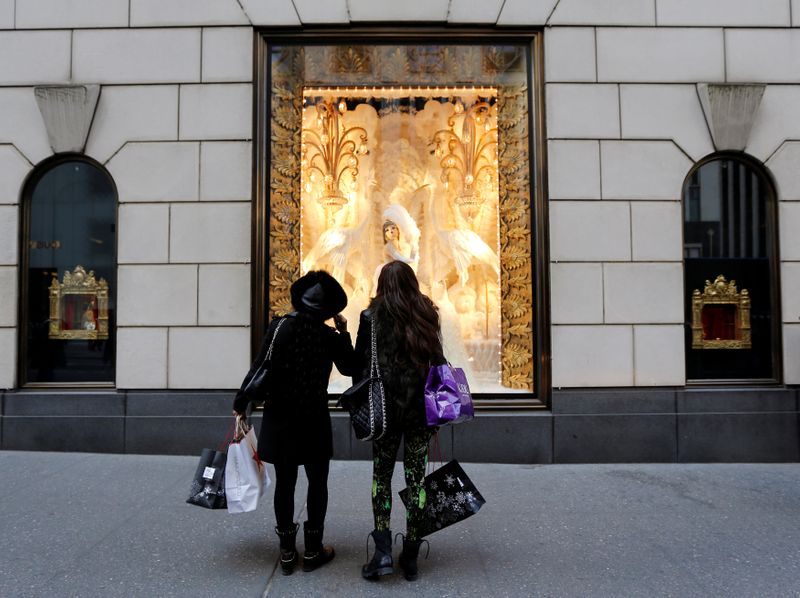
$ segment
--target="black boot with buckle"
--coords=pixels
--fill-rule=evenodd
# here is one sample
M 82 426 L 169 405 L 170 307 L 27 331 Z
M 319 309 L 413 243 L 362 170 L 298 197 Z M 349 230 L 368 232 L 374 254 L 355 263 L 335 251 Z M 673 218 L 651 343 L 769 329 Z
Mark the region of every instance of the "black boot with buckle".
M 305 549 L 303 559 L 303 572 L 309 572 L 329 562 L 334 558 L 335 554 L 333 547 L 329 546 L 323 546 L 322 542 L 324 526 L 314 527 L 309 525 L 308 520 L 304 524 L 304 535 Z
M 280 564 L 283 575 L 291 575 L 293 572 L 298 560 L 298 554 L 296 548 L 296 536 L 299 526 L 296 522 L 291 528 L 283 529 L 276 527 L 275 530 L 279 538 L 280 548 Z
M 405 579 L 409 581 L 415 581 L 418 576 L 418 567 L 417 560 L 420 547 L 423 542 L 427 545 L 426 559 L 429 553 L 430 545 L 426 540 L 411 540 L 398 533 L 394 541 L 399 536 L 403 538 L 403 547 L 399 559 L 399 565 L 404 574 Z
M 381 576 L 393 573 L 393 564 L 391 552 L 392 546 L 391 530 L 376 530 L 371 531 L 371 536 L 375 543 L 375 552 L 369 562 L 362 567 L 362 576 L 366 579 L 374 580 Z M 367 549 L 368 551 L 369 536 L 367 542 Z

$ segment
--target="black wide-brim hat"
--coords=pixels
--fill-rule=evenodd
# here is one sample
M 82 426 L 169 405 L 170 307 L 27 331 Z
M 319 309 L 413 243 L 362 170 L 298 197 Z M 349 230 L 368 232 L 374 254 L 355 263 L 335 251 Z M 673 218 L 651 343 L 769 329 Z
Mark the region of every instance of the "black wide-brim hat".
M 347 306 L 347 297 L 343 288 L 331 275 L 323 270 L 309 272 L 293 283 L 290 289 L 291 301 L 295 309 L 299 312 L 310 314 L 322 320 L 326 320 L 341 312 Z

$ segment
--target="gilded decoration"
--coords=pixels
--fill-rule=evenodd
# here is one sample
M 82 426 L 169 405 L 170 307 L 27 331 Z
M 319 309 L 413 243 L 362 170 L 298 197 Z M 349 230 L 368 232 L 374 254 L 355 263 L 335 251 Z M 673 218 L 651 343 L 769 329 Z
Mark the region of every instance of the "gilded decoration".
M 96 279 L 93 271 L 86 272 L 83 266 L 77 265 L 74 270 L 65 272 L 61 284 L 55 275 L 49 288 L 50 311 L 49 328 L 49 338 L 60 340 L 100 340 L 108 338 L 108 283 L 103 279 Z
M 735 280 L 728 281 L 723 275 L 718 275 L 713 283 L 707 279 L 702 293 L 695 288 L 692 295 L 692 349 L 751 349 L 751 325 L 750 318 L 751 302 L 749 293 L 745 288 L 738 292 Z
M 415 269 L 422 288 L 439 306 L 445 352 L 453 363 L 477 373 L 477 392 L 533 391 L 534 360 L 528 93 L 524 52 L 515 47 L 498 47 L 494 53 L 481 46 L 378 46 L 284 48 L 272 57 L 269 194 L 269 309 L 272 314 L 291 311 L 289 288 L 293 280 L 310 269 L 325 268 L 344 285 L 350 300 L 345 316 L 354 322 L 373 294 L 381 266 L 389 260 L 403 260 Z M 444 73 L 458 73 L 459 80 L 480 81 L 483 87 L 448 85 Z

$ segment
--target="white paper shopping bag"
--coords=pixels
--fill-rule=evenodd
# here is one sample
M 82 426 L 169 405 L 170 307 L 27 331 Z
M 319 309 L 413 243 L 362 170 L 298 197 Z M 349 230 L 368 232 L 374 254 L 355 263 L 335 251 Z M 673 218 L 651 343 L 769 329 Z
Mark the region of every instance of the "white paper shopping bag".
M 252 511 L 257 508 L 259 498 L 263 495 L 270 482 L 266 465 L 257 456 L 257 441 L 254 430 L 251 426 L 243 437 L 230 444 L 228 449 L 225 476 L 225 488 L 227 500 L 227 509 L 229 513 L 240 513 Z

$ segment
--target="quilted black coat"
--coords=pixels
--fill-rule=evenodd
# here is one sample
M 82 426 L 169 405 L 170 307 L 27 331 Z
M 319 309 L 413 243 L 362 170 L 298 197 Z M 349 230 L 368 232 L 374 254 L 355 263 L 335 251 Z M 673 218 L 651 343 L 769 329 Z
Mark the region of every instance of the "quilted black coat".
M 378 361 L 387 403 L 387 417 L 390 429 L 407 429 L 414 427 L 425 426 L 424 389 L 429 367 L 419 368 L 403 357 L 398 338 L 393 334 L 394 320 L 378 299 L 372 307 L 361 312 L 355 348 L 357 374 L 353 379 L 354 384 L 369 375 L 371 348 L 371 328 L 373 320 L 378 323 L 376 339 Z M 447 362 L 441 352 L 430 356 L 430 365 L 440 365 Z
M 300 464 L 329 460 L 332 456 L 332 438 L 327 389 L 333 363 L 343 375 L 352 376 L 356 371 L 351 336 L 348 332 L 340 333 L 317 319 L 303 313 L 295 313 L 288 316 L 276 337 L 272 357 L 270 399 L 264 404 L 262 425 L 259 436 L 258 451 L 260 458 L 267 463 Z M 259 352 L 242 385 L 246 386 L 265 356 L 279 320 L 275 317 L 270 325 Z M 239 404 L 237 410 L 244 410 Z

